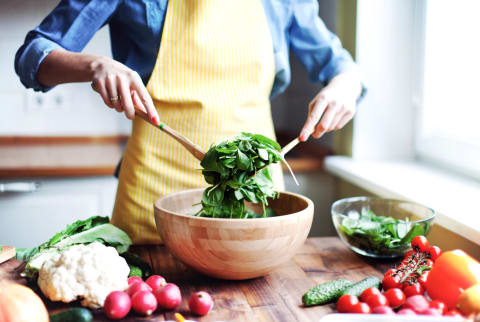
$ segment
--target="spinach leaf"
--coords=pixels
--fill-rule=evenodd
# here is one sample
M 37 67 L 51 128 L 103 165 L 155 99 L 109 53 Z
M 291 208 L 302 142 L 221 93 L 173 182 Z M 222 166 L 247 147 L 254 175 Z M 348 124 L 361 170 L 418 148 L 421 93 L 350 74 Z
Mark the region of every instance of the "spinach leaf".
M 263 217 L 271 216 L 275 213 L 268 209 L 268 198 L 276 198 L 278 194 L 273 187 L 273 181 L 269 165 L 284 160 L 280 153 L 280 144 L 262 135 L 243 132 L 231 141 L 224 141 L 210 147 L 201 162 L 202 172 L 207 183 L 212 185 L 204 191 L 201 202 L 202 208 L 195 216 L 219 218 L 255 218 L 259 216 L 246 209 L 244 202 L 261 203 L 263 208 Z
M 391 217 L 377 216 L 372 210 L 367 210 L 362 212 L 358 219 L 348 217 L 343 220 L 339 228 L 344 237 L 348 240 L 351 245 L 376 254 L 382 254 L 386 253 L 390 254 L 395 253 L 402 255 L 404 251 L 410 247 L 410 243 L 413 238 L 418 235 L 425 235 L 429 228 L 420 223 L 414 224 L 406 220 L 401 220 Z

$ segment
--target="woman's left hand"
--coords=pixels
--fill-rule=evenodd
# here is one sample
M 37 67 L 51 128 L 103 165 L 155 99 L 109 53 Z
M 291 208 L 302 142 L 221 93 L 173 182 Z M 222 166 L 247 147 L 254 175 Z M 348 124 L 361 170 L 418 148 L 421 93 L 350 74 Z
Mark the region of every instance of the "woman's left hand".
M 311 134 L 315 138 L 319 138 L 327 132 L 340 129 L 352 119 L 355 113 L 356 107 L 356 101 L 360 95 L 362 88 L 361 82 L 357 74 L 353 73 L 342 73 L 333 78 L 315 97 L 309 104 L 308 116 L 303 128 L 299 136 L 300 141 L 305 142 Z

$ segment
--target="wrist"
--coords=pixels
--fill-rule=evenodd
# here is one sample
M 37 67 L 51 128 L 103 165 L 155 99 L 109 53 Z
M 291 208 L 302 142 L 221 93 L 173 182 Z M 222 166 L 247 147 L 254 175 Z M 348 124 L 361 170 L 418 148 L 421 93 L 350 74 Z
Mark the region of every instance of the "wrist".
M 89 55 L 86 58 L 86 66 L 85 70 L 87 71 L 88 79 L 89 81 L 93 81 L 93 80 L 95 76 L 99 71 L 103 70 L 105 65 L 106 65 L 108 58 L 103 56 Z

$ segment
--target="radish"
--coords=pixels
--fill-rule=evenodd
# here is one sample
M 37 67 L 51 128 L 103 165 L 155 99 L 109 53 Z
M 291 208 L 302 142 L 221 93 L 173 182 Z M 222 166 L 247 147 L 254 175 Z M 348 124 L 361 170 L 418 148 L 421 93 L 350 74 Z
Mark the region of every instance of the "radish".
M 180 304 L 182 299 L 180 290 L 177 285 L 171 283 L 167 283 L 166 285 L 156 290 L 154 294 L 158 302 L 158 304 L 161 308 L 170 310 L 176 308 Z
M 137 282 L 141 282 L 143 281 L 140 277 L 136 276 L 132 276 L 128 278 L 128 285 L 132 285 L 130 284 Z
M 433 308 L 429 308 L 421 313 L 424 315 L 436 316 L 440 316 L 443 314 L 437 309 Z
M 405 308 L 400 310 L 396 313 L 398 314 L 401 315 L 416 315 L 415 311 L 412 310 L 407 308 Z
M 108 318 L 113 319 L 121 319 L 126 316 L 129 312 L 131 308 L 131 300 L 129 296 L 126 292 L 120 291 L 113 291 L 106 297 L 103 309 Z
M 192 312 L 193 313 L 198 315 L 203 316 L 209 313 L 209 312 L 212 308 L 214 303 L 211 297 L 207 292 L 201 291 L 195 293 L 191 295 L 188 303 L 189 307 Z
M 414 313 L 420 314 L 428 309 L 429 309 L 429 303 L 425 296 L 421 295 L 413 295 L 415 296 L 408 297 L 405 302 L 402 308 L 406 308 L 411 309 L 416 312 Z
M 126 291 L 126 292 L 131 298 L 136 292 L 143 291 L 147 291 L 152 292 L 152 288 L 146 283 L 142 281 L 140 282 L 135 282 L 130 285 Z
M 391 308 L 388 306 L 378 306 L 374 308 L 373 308 L 372 312 L 376 314 L 385 314 L 390 315 L 395 314 L 395 313 L 392 308 Z
M 152 275 L 145 281 L 152 289 L 154 291 L 166 285 L 166 280 L 162 276 L 156 275 Z
M 157 308 L 157 301 L 154 295 L 149 291 L 137 291 L 133 296 L 131 300 L 133 309 L 135 312 L 146 315 L 151 315 Z

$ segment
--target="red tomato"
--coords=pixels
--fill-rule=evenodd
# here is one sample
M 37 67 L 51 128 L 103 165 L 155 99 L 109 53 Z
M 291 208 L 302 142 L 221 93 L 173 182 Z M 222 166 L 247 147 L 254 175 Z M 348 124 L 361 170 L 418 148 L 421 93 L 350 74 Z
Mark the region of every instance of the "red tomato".
M 349 313 L 365 314 L 369 314 L 372 313 L 372 310 L 368 304 L 363 302 L 356 303 L 358 304 L 353 305 L 351 310 Z
M 398 288 L 392 288 L 388 290 L 384 293 L 384 294 L 387 299 L 389 303 L 390 307 L 395 308 L 400 306 L 405 302 L 406 298 L 406 297 L 402 290 Z
M 339 298 L 339 299 L 337 303 L 337 308 L 338 312 L 343 313 L 348 313 L 352 311 L 353 306 L 359 303 L 359 298 L 353 295 L 344 295 Z
M 384 277 L 395 274 L 397 271 L 394 269 L 392 268 L 388 270 L 384 275 Z
M 424 290 L 422 286 L 418 282 L 406 287 L 403 291 L 404 291 L 406 297 L 408 298 L 415 295 L 422 295 L 424 294 Z
M 426 266 L 433 267 L 434 262 L 430 259 L 424 259 L 422 263 L 422 265 Z
M 415 253 L 413 249 L 405 253 L 404 258 L 405 259 L 410 259 L 408 258 L 412 257 L 413 253 L 414 255 Z
M 380 293 L 381 294 L 373 294 L 367 298 L 366 302 L 372 309 L 378 306 L 388 306 L 389 304 L 388 300 L 387 299 L 384 295 Z
M 384 290 L 387 290 L 391 288 L 399 288 L 401 279 L 399 276 L 395 275 L 396 276 L 390 275 L 386 277 L 385 277 L 382 282 L 382 286 Z
M 371 295 L 375 295 L 382 294 L 380 290 L 377 288 L 368 288 L 363 291 L 360 296 L 360 300 L 363 302 L 367 302 L 367 300 Z
M 414 250 L 418 250 L 420 252 L 427 252 L 428 250 L 429 245 L 428 241 L 426 237 L 421 235 L 413 238 L 411 242 L 411 246 Z
M 453 309 L 449 311 L 444 314 L 444 316 L 457 316 L 462 317 L 462 315 L 457 309 Z
M 438 246 L 430 246 L 428 252 L 432 261 L 435 262 L 437 258 L 441 255 L 442 251 L 441 250 Z
M 441 301 L 437 300 L 432 300 L 434 301 L 430 302 L 429 307 L 432 308 L 439 310 L 442 314 L 444 314 L 446 313 L 448 309 L 445 303 Z
M 422 277 L 419 277 L 417 281 L 422 285 L 422 286 L 425 290 L 425 285 L 427 281 L 430 271 L 426 271 L 420 276 Z

